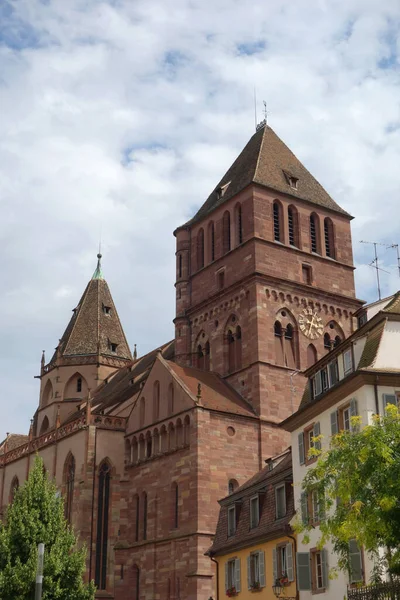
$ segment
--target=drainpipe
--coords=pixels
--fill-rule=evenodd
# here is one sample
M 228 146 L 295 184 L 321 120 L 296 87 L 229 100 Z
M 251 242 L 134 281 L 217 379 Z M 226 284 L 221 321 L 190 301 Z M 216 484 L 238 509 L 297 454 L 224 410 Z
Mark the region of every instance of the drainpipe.
M 216 600 L 219 600 L 219 563 L 213 558 L 211 554 L 209 555 L 212 562 L 213 561 L 216 565 Z
M 378 382 L 379 378 L 377 375 L 375 378 L 374 388 L 375 402 L 376 414 L 378 415 L 380 414 L 379 410 L 379 406 L 378 387 Z
M 287 532 L 287 537 L 293 540 L 294 544 L 294 565 L 295 563 L 295 562 L 297 554 L 297 539 L 293 536 L 288 533 Z M 296 600 L 299 600 L 300 596 L 299 591 L 297 585 L 297 570 L 296 572 L 296 576 L 295 580 L 296 586 Z
M 97 427 L 95 427 L 94 453 L 93 460 L 93 472 L 92 477 L 93 475 L 92 497 L 91 518 L 91 524 L 90 547 L 89 570 L 89 583 L 92 579 L 92 565 L 93 543 L 93 537 L 94 507 L 95 493 L 96 471 L 97 435 Z M 90 428 L 90 425 L 87 426 Z

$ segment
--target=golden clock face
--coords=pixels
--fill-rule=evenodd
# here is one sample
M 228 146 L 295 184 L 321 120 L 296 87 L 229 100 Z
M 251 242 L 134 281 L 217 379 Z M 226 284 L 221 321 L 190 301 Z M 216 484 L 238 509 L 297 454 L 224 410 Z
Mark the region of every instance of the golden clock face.
M 321 318 L 316 311 L 310 308 L 305 308 L 299 316 L 298 321 L 300 329 L 304 335 L 310 339 L 314 340 L 321 336 L 324 328 L 323 323 Z

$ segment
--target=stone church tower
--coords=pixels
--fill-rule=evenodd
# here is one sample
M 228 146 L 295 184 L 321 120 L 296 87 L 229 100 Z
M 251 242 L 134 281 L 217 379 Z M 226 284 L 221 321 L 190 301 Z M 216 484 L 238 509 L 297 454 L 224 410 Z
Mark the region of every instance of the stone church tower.
M 305 381 L 299 373 L 353 331 L 352 314 L 362 305 L 355 297 L 350 224 L 351 216 L 335 202 L 270 127 L 263 123 L 192 219 L 175 231 L 177 251 L 175 340 L 176 361 L 186 365 L 196 365 L 217 372 L 245 398 L 250 402 L 265 424 L 274 426 L 298 408 Z M 268 428 L 264 440 L 264 456 L 274 451 L 268 444 Z
M 206 554 L 212 543 L 218 516 L 218 502 L 263 467 L 265 459 L 279 453 L 288 443 L 278 423 L 296 410 L 304 385 L 301 371 L 353 331 L 353 315 L 362 303 L 355 298 L 349 214 L 338 206 L 267 124 L 262 124 L 194 217 L 175 231 L 177 246 L 175 339 L 140 357 L 132 357 L 108 286 L 102 275 L 100 260 L 49 363 L 41 362 L 39 405 L 28 435 L 9 435 L 0 446 L 0 517 L 27 476 L 37 451 L 65 501 L 65 514 L 88 549 L 86 579 L 95 579 L 98 599 L 129 600 L 203 600 L 215 595 L 215 567 Z

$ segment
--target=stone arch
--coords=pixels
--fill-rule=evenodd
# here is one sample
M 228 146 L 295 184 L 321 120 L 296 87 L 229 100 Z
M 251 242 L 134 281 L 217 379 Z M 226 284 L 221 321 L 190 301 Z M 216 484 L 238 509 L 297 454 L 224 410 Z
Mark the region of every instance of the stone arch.
M 210 343 L 207 335 L 204 330 L 201 330 L 196 339 L 195 346 L 195 366 L 200 369 L 207 370 L 207 372 L 210 368 Z
M 156 428 L 153 433 L 153 454 L 155 455 L 159 454 L 160 450 L 160 437 L 158 428 Z
M 242 331 L 239 320 L 236 314 L 232 313 L 226 321 L 224 335 L 225 357 L 226 369 L 228 373 L 232 373 L 242 368 Z
M 184 421 L 184 444 L 185 446 L 190 444 L 190 419 L 189 415 L 186 415 Z
M 184 441 L 182 420 L 179 418 L 176 423 L 176 444 L 177 448 L 179 448 L 183 446 Z
M 332 219 L 327 216 L 324 220 L 324 224 L 325 252 L 326 256 L 335 259 L 336 255 L 335 246 L 335 236 L 334 225 Z
M 316 363 L 318 359 L 318 355 L 317 351 L 315 347 L 312 343 L 310 343 L 307 348 L 307 368 L 311 367 L 312 365 Z
M 235 479 L 230 479 L 228 483 L 228 494 L 232 494 L 239 486 L 238 481 Z
M 274 324 L 275 354 L 277 363 L 294 369 L 299 368 L 299 346 L 297 321 L 291 311 L 285 306 L 280 308 L 276 313 L 276 320 Z
M 168 428 L 168 450 L 175 450 L 176 446 L 176 435 L 174 423 L 170 422 Z
M 134 465 L 135 464 L 138 462 L 138 442 L 136 437 L 133 437 L 131 447 L 131 461 Z
M 141 433 L 139 437 L 138 457 L 140 462 L 141 461 L 144 460 L 146 456 L 146 449 L 145 442 L 145 438 L 143 433 Z
M 15 475 L 12 480 L 11 483 L 10 487 L 9 500 L 9 504 L 10 504 L 14 501 L 15 495 L 17 491 L 19 488 L 19 480 L 17 476 Z
M 54 393 L 53 391 L 53 387 L 52 383 L 50 379 L 48 379 L 45 385 L 42 396 L 42 406 L 45 406 L 49 404 L 53 398 Z
M 70 377 L 65 386 L 63 395 L 64 399 L 82 398 L 86 396 L 88 392 L 88 385 L 85 378 L 80 372 L 76 372 Z
M 297 208 L 294 205 L 290 205 L 287 210 L 288 212 L 288 225 L 289 241 L 289 245 L 299 248 L 300 246 L 299 220 Z
M 284 231 L 283 210 L 282 205 L 279 200 L 275 199 L 272 206 L 273 218 L 273 239 L 279 242 L 284 243 Z
M 231 250 L 231 230 L 230 217 L 230 213 L 228 210 L 224 212 L 222 219 L 222 240 L 223 254 L 225 254 Z
M 163 454 L 164 453 L 168 450 L 168 434 L 167 429 L 165 425 L 164 424 L 161 428 L 160 433 L 160 450 Z
M 153 443 L 152 436 L 150 431 L 147 431 L 146 436 L 146 449 L 145 447 L 146 457 L 147 459 L 152 457 L 153 453 Z
M 132 452 L 131 443 L 129 439 L 125 439 L 125 464 L 130 464 L 132 461 Z
M 49 424 L 49 420 L 47 416 L 45 416 L 42 421 L 39 433 L 39 436 L 43 435 L 48 431 L 50 426 Z
M 321 250 L 320 227 L 320 221 L 319 217 L 316 212 L 311 213 L 309 218 L 310 228 L 310 249 L 312 253 L 321 254 Z

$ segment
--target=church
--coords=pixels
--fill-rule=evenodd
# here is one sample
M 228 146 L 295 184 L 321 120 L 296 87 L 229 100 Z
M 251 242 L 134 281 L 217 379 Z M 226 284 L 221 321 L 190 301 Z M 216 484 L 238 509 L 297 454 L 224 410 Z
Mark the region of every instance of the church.
M 87 547 L 87 578 L 96 581 L 96 598 L 120 600 L 204 600 L 216 595 L 216 567 L 206 554 L 212 543 L 219 512 L 218 502 L 264 466 L 265 460 L 287 449 L 291 439 L 278 425 L 297 409 L 306 383 L 302 372 L 355 330 L 354 315 L 363 303 L 356 298 L 350 224 L 352 217 L 338 205 L 270 127 L 264 121 L 192 219 L 176 228 L 175 338 L 143 356 L 132 355 L 113 298 L 102 271 L 101 258 L 49 362 L 43 354 L 40 370 L 40 396 L 28 435 L 9 434 L 0 446 L 1 515 L 12 500 L 15 489 L 26 480 L 36 452 L 42 456 L 50 478 L 54 479 L 65 501 L 65 515 Z

